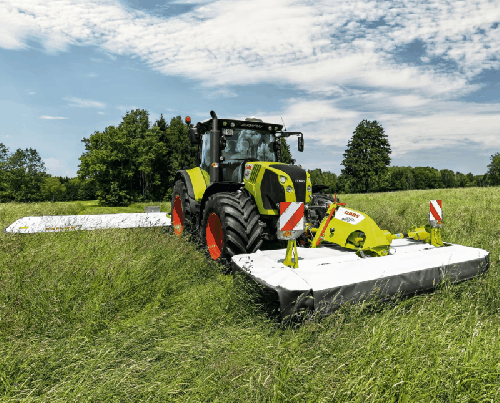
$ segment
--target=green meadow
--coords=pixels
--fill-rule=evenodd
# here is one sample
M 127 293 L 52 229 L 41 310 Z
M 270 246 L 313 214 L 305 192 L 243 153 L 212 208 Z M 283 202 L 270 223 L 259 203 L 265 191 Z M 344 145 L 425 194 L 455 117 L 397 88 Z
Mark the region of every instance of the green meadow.
M 227 275 L 186 237 L 178 237 L 160 228 L 113 229 L 34 234 L 8 234 L 0 231 L 0 402 L 241 402 L 500 402 L 500 277 L 498 273 L 500 246 L 500 188 L 464 188 L 349 195 L 340 195 L 341 201 L 373 218 L 381 228 L 397 233 L 427 222 L 430 198 L 443 200 L 443 241 L 482 248 L 490 252 L 490 268 L 486 273 L 459 284 L 442 283 L 435 291 L 410 297 L 344 306 L 329 316 L 313 318 L 299 323 L 280 323 L 253 289 Z M 104 208 L 88 202 L 0 204 L 0 225 L 3 229 L 23 216 L 144 212 L 145 203 L 122 208 Z M 170 211 L 170 203 L 160 203 L 161 211 Z

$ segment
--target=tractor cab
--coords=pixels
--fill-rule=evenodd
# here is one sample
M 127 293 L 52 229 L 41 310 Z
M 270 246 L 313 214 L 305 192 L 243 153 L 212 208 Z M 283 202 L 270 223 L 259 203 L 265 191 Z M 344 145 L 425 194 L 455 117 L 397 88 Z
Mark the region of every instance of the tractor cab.
M 278 162 L 279 158 L 277 151 L 277 138 L 275 133 L 256 129 L 235 128 L 233 129 L 223 129 L 222 134 L 225 138 L 225 147 L 221 148 L 220 157 L 220 168 L 223 182 L 243 182 L 243 168 L 245 163 L 249 161 L 255 161 Z M 200 167 L 209 173 L 210 161 L 210 131 L 202 135 L 201 150 L 201 160 Z
M 190 127 L 190 143 L 199 145 L 199 167 L 210 175 L 210 182 L 243 182 L 244 169 L 247 162 L 280 162 L 281 158 L 281 137 L 287 137 L 291 135 L 299 135 L 299 151 L 303 151 L 303 140 L 302 133 L 283 131 L 283 125 L 266 123 L 253 117 L 242 120 L 216 118 L 215 113 L 212 119 L 197 123 L 195 127 Z

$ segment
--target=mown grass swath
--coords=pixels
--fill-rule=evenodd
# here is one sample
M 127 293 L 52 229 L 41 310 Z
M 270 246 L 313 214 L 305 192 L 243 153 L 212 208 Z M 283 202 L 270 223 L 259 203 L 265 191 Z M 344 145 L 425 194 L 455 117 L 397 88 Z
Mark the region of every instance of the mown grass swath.
M 0 396 L 2 401 L 254 401 L 356 401 L 498 401 L 500 397 L 500 291 L 498 269 L 500 229 L 500 192 L 498 188 L 469 188 L 342 196 L 342 201 L 374 218 L 380 227 L 395 233 L 427 220 L 429 199 L 443 199 L 444 223 L 443 240 L 491 251 L 489 272 L 459 285 L 441 284 L 436 291 L 404 299 L 344 306 L 330 316 L 298 324 L 279 324 L 250 288 L 236 284 L 185 237 L 178 238 L 160 228 L 119 229 L 22 235 L 0 233 Z M 82 203 L 1 204 L 0 223 L 4 228 L 22 216 L 56 214 L 144 212 L 144 203 L 124 208 L 102 208 Z M 169 203 L 161 203 L 161 211 L 170 211 Z

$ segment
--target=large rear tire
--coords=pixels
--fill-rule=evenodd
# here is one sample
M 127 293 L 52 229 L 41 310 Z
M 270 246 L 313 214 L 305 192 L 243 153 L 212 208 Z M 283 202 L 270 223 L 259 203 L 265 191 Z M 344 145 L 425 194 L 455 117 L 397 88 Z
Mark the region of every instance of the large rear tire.
M 252 197 L 242 190 L 233 193 L 229 192 L 223 192 L 215 194 L 209 197 L 204 208 L 202 223 L 200 230 L 203 245 L 206 247 L 209 255 L 212 259 L 225 265 L 228 270 L 232 256 L 244 253 L 252 253 L 259 249 L 263 240 L 263 233 L 259 218 L 259 213 L 256 205 Z
M 191 233 L 194 229 L 193 227 L 194 223 L 191 216 L 189 200 L 185 183 L 181 180 L 177 180 L 174 185 L 172 193 L 171 204 L 171 214 L 172 224 L 175 233 L 178 237 L 183 233 Z

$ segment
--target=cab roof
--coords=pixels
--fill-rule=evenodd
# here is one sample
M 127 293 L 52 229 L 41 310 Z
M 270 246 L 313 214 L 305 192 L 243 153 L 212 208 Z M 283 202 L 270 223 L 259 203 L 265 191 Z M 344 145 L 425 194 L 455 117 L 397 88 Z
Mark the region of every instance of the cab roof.
M 283 125 L 263 122 L 262 120 L 253 118 L 248 118 L 245 120 L 238 120 L 232 119 L 218 118 L 218 130 L 225 128 L 230 129 L 232 128 L 247 129 L 264 130 L 271 133 L 279 132 L 283 130 Z M 212 129 L 213 119 L 209 119 L 197 123 L 196 125 L 199 134 L 203 134 Z M 271 130 L 268 128 L 271 127 Z

